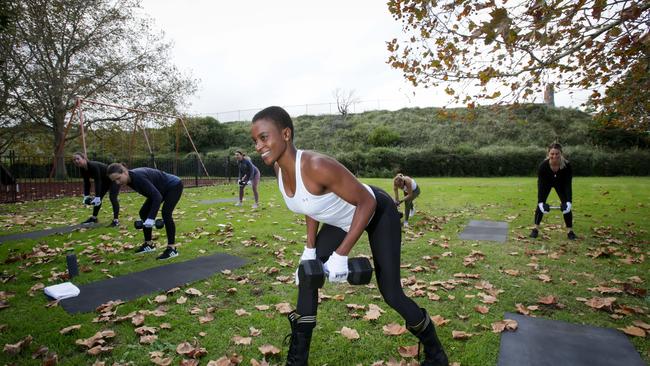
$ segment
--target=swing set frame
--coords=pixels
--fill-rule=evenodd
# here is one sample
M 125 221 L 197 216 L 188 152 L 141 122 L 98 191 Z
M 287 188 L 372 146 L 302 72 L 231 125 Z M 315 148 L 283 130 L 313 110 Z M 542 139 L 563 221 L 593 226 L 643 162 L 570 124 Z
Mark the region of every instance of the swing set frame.
M 49 178 L 51 180 L 57 168 L 58 161 L 57 157 L 60 157 L 63 152 L 66 138 L 76 115 L 78 116 L 79 122 L 80 137 L 82 144 L 83 154 L 87 157 L 87 151 L 84 124 L 83 104 L 86 103 L 96 105 L 127 111 L 136 114 L 133 131 L 130 141 L 129 148 L 129 165 L 131 162 L 134 142 L 138 127 L 142 130 L 150 155 L 154 155 L 152 149 L 145 127 L 138 124 L 143 115 L 150 115 L 165 118 L 172 118 L 176 120 L 176 161 L 179 155 L 180 135 L 180 127 L 182 127 L 191 144 L 204 172 L 206 177 L 210 176 L 189 132 L 183 117 L 177 115 L 173 115 L 145 110 L 108 103 L 98 101 L 81 97 L 77 97 L 74 105 L 70 111 L 70 117 L 64 131 L 64 135 L 56 149 L 51 172 Z M 157 168 L 154 159 L 153 163 L 155 168 Z

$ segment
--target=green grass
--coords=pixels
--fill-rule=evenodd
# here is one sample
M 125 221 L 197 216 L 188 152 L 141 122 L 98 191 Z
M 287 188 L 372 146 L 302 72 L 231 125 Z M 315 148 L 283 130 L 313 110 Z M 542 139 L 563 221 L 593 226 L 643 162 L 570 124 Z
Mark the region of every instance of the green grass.
M 542 317 L 611 328 L 625 328 L 636 320 L 650 323 L 649 297 L 625 294 L 603 295 L 588 290 L 597 286 L 624 287 L 613 281 L 630 282 L 630 277 L 637 276 L 644 282 L 632 284 L 637 288 L 648 289 L 650 178 L 574 178 L 574 228 L 580 240 L 567 241 L 561 214 L 554 212 L 544 217 L 541 239 L 527 239 L 537 198 L 535 178 L 418 178 L 423 193 L 416 201 L 417 213 L 411 229 L 403 235 L 402 278 L 414 277 L 425 291 L 425 296 L 413 298 L 432 315 L 439 315 L 451 321 L 437 330 L 451 360 L 464 365 L 496 365 L 500 336 L 491 332 L 491 323 L 502 320 L 504 312 L 516 312 L 516 304 L 536 305 L 539 297 L 555 295 L 563 306 L 541 306 L 531 314 Z M 171 261 L 181 261 L 218 252 L 245 257 L 250 263 L 228 275 L 220 273 L 168 295 L 164 316 L 145 315 L 145 325 L 155 327 L 168 322 L 172 329 L 157 329 L 158 339 L 151 345 L 140 344 L 131 322 L 95 323 L 96 313 L 70 315 L 59 307 L 48 308 L 41 289 L 30 296 L 29 289 L 40 282 L 46 286 L 60 282 L 55 276 L 65 270 L 65 249 L 75 250 L 81 267 L 89 268 L 73 282 L 83 284 L 160 265 L 153 255 L 135 256 L 131 250 L 142 242 L 141 234 L 130 226 L 144 198 L 136 194 L 120 194 L 122 229 L 102 228 L 33 240 L 0 243 L 2 294 L 9 307 L 0 310 L 0 344 L 13 344 L 30 334 L 35 340 L 18 355 L 0 354 L 0 364 L 41 365 L 42 359 L 32 359 L 32 353 L 42 345 L 58 355 L 59 365 L 91 364 L 96 361 L 150 364 L 148 352 L 161 351 L 176 364 L 183 358 L 174 351 L 181 342 L 196 343 L 208 351 L 201 364 L 235 353 L 243 357 L 242 366 L 263 358 L 258 347 L 269 343 L 282 350 L 282 355 L 269 358 L 270 364 L 284 364 L 287 347 L 281 344 L 290 327 L 285 317 L 275 309 L 276 304 L 286 302 L 295 305 L 297 286 L 282 282 L 282 276 L 292 277 L 304 242 L 304 219 L 287 211 L 274 181 L 264 181 L 260 189 L 262 209 L 251 211 L 250 189 L 243 208 L 234 207 L 232 203 L 200 204 L 202 200 L 235 197 L 236 185 L 186 189 L 175 213 L 180 256 Z M 401 359 L 397 347 L 417 345 L 411 334 L 384 336 L 381 328 L 388 323 L 404 324 L 402 319 L 382 301 L 376 286 L 362 287 L 326 284 L 323 293 L 333 297 L 322 301 L 312 342 L 311 365 L 371 364 L 378 360 Z M 3 234 L 78 223 L 91 214 L 76 197 L 0 206 L 0 222 Z M 471 218 L 509 222 L 507 243 L 462 241 L 457 236 Z M 101 330 L 114 329 L 116 337 L 108 341 L 114 351 L 98 356 L 87 356 L 74 340 L 89 337 Z M 576 298 L 616 296 L 613 311 L 624 305 L 645 313 L 623 313 L 592 309 Z M 473 309 L 481 304 L 476 285 L 485 280 L 502 291 L 484 316 Z M 376 304 L 386 311 L 376 322 L 353 317 L 346 304 Z M 117 316 L 139 311 L 151 311 L 161 306 L 153 301 L 158 293 L 118 306 Z M 435 292 L 431 282 L 459 280 L 454 289 L 437 289 L 440 301 L 429 300 L 426 293 Z M 250 326 L 262 331 L 249 346 L 235 345 L 232 339 L 235 335 L 248 336 Z M 629 337 L 646 363 L 650 358 L 647 338 Z M 188 287 L 198 288 L 204 296 L 190 297 L 184 305 L 175 302 Z M 349 341 L 336 332 L 345 326 L 358 330 L 361 339 Z M 478 250 L 486 256 L 472 267 L 463 266 L 463 258 Z M 352 255 L 370 254 L 366 236 L 354 247 Z M 452 340 L 453 329 L 475 334 L 468 340 Z M 391 182 L 385 179 L 364 179 L 368 183 L 390 190 Z M 81 323 L 81 330 L 64 335 L 59 334 L 59 329 Z M 201 325 L 197 318 L 212 310 L 215 320 Z M 100 212 L 100 223 L 110 222 L 110 204 Z M 164 231 L 154 231 L 159 249 L 165 244 Z M 39 248 L 51 250 L 43 257 L 25 257 Z M 454 278 L 456 273 L 479 274 L 481 279 Z M 586 255 L 600 248 L 611 254 L 596 258 Z M 536 277 L 543 273 L 553 280 L 545 284 Z M 519 270 L 520 276 L 507 275 L 504 270 Z M 251 315 L 240 317 L 234 311 L 244 309 Z M 201 308 L 203 314 L 190 315 L 191 308 Z M 256 305 L 269 305 L 270 310 L 258 311 Z M 553 191 L 549 202 L 559 201 Z M 427 271 L 413 272 L 418 265 Z

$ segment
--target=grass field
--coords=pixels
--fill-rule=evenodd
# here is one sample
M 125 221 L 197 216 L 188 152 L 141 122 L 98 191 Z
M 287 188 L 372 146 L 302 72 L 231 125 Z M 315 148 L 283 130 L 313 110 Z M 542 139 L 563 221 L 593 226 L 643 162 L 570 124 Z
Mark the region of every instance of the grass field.
M 194 347 L 201 366 L 226 356 L 240 359 L 242 365 L 254 365 L 265 357 L 260 348 L 270 344 L 282 352 L 278 356 L 267 351 L 268 364 L 284 364 L 287 348 L 282 342 L 290 327 L 280 304 L 296 305 L 297 287 L 291 282 L 304 242 L 304 218 L 287 211 L 274 181 L 264 181 L 260 186 L 261 209 L 251 210 L 250 189 L 244 207 L 234 207 L 232 203 L 200 204 L 202 200 L 235 197 L 236 185 L 186 189 L 175 213 L 180 256 L 170 261 L 182 261 L 222 251 L 248 259 L 247 266 L 202 280 L 167 295 L 165 300 L 157 293 L 120 305 L 110 319 L 123 321 L 95 321 L 99 313 L 70 315 L 58 306 L 49 307 L 41 287 L 63 281 L 66 250 L 74 250 L 84 271 L 73 282 L 83 284 L 160 265 L 153 254 L 136 256 L 132 252 L 143 240 L 131 224 L 144 198 L 134 193 L 120 195 L 122 228 L 95 229 L 36 240 L 14 241 L 0 244 L 2 267 L 0 302 L 0 339 L 6 350 L 0 354 L 0 364 L 41 365 L 45 356 L 32 357 L 34 353 L 55 354 L 59 365 L 112 364 L 175 364 L 191 358 L 176 351 L 185 342 Z M 540 239 L 528 239 L 536 201 L 535 178 L 417 178 L 423 194 L 415 201 L 417 213 L 409 231 L 404 232 L 401 263 L 405 291 L 424 308 L 448 321 L 437 330 L 451 360 L 462 365 L 496 365 L 500 335 L 492 332 L 492 323 L 502 320 L 504 312 L 524 311 L 536 316 L 609 328 L 646 327 L 650 323 L 649 268 L 650 178 L 617 177 L 613 178 L 574 178 L 574 228 L 580 240 L 568 241 L 560 212 L 544 216 Z M 400 354 L 400 347 L 417 346 L 416 339 L 408 333 L 387 337 L 381 328 L 392 323 L 404 325 L 402 319 L 382 301 L 373 278 L 370 286 L 325 285 L 310 353 L 311 365 L 385 365 L 390 361 L 413 360 Z M 82 206 L 80 197 L 0 206 L 1 235 L 78 223 L 88 217 L 91 210 Z M 463 241 L 457 237 L 471 218 L 509 222 L 508 242 Z M 106 352 L 92 357 L 75 341 L 88 338 L 103 330 L 113 330 L 114 337 L 105 332 Z M 648 338 L 628 336 L 646 363 L 650 358 Z M 370 255 L 365 234 L 350 255 Z M 372 303 L 385 311 L 376 319 L 363 319 Z M 364 179 L 366 183 L 391 190 L 390 179 Z M 100 213 L 100 223 L 109 224 L 112 213 L 108 201 Z M 358 331 L 359 339 L 350 340 L 339 333 L 344 326 Z M 599 309 L 587 305 L 608 297 L 617 299 Z M 452 330 L 472 333 L 468 339 L 452 339 Z M 166 242 L 163 229 L 156 240 L 160 251 Z M 29 335 L 33 338 L 30 345 L 12 347 Z M 538 302 L 548 295 L 556 298 L 550 306 Z M 200 297 L 185 293 L 190 287 L 201 291 Z M 81 326 L 63 335 L 59 330 L 74 325 Z M 549 203 L 560 202 L 552 191 Z M 139 332 L 158 336 L 141 339 Z

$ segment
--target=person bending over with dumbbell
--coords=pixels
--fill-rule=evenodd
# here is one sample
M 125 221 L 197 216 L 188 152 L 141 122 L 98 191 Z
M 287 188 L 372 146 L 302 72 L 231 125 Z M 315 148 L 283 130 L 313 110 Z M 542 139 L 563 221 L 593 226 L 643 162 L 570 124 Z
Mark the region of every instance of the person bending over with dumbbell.
M 172 214 L 183 192 L 183 183 L 179 177 L 155 169 L 144 167 L 128 170 L 125 166 L 119 163 L 114 163 L 108 166 L 108 174 L 111 180 L 122 186 L 126 185 L 147 198 L 138 213 L 142 221 L 142 228 L 144 236 L 144 242 L 135 252 L 139 254 L 153 251 L 155 247 L 152 241 L 152 229 L 154 225 L 159 228 L 164 225 L 166 231 L 168 244 L 166 249 L 156 258 L 161 260 L 171 258 L 178 255 L 175 245 L 175 233 L 176 229 Z M 154 219 L 162 203 L 162 222 Z
M 423 343 L 426 359 L 421 365 L 448 365 L 447 357 L 436 334 L 435 328 L 427 312 L 404 294 L 400 279 L 401 232 L 399 215 L 391 197 L 381 189 L 363 184 L 353 176 L 351 172 L 334 159 L 316 152 L 297 150 L 293 143 L 294 129 L 292 120 L 286 111 L 280 107 L 271 106 L 257 113 L 252 119 L 251 136 L 265 164 L 274 166 L 278 180 L 279 189 L 288 208 L 294 212 L 304 214 L 306 219 L 307 239 L 301 262 L 317 259 L 324 263 L 324 269 L 330 282 L 342 282 L 348 279 L 348 255 L 365 229 L 368 234 L 379 289 L 385 301 L 405 319 L 407 327 Z M 297 308 L 288 315 L 291 328 L 291 339 L 286 365 L 307 365 L 312 332 L 316 324 L 318 300 L 318 288 L 309 281 L 298 282 L 298 293 Z
M 236 204 L 236 206 L 242 206 L 242 203 L 244 195 L 244 190 L 250 181 L 253 190 L 255 202 L 252 206 L 252 208 L 257 208 L 259 202 L 258 185 L 260 181 L 261 175 L 259 170 L 252 162 L 249 157 L 239 150 L 235 151 L 235 157 L 238 162 L 238 167 L 239 173 L 238 177 L 239 193 L 239 200 Z
M 107 172 L 107 165 L 101 162 L 88 160 L 84 154 L 80 152 L 75 152 L 72 157 L 73 164 L 78 167 L 83 178 L 83 186 L 84 196 L 83 203 L 87 205 L 93 205 L 93 215 L 82 223 L 96 223 L 98 214 L 102 204 L 102 200 L 107 192 L 110 192 L 109 195 L 113 211 L 113 220 L 109 226 L 119 226 L 119 203 L 118 196 L 120 187 L 109 179 Z M 94 199 L 90 197 L 90 179 L 92 178 L 94 182 L 95 195 Z
M 560 199 L 561 203 L 560 209 L 562 210 L 563 216 L 567 229 L 567 238 L 574 241 L 577 237 L 572 228 L 573 219 L 572 212 L 572 169 L 570 163 L 562 154 L 562 146 L 558 143 L 554 143 L 549 146 L 547 158 L 541 163 L 538 169 L 538 178 L 537 182 L 538 188 L 538 203 L 535 211 L 534 222 L 535 226 L 530 233 L 530 238 L 536 238 L 539 234 L 539 226 L 545 213 L 549 213 L 551 208 L 546 202 L 552 188 L 554 188 Z
M 399 206 L 403 201 L 405 206 L 404 213 L 404 227 L 406 228 L 409 226 L 408 221 L 409 217 L 413 216 L 415 212 L 413 202 L 420 194 L 420 189 L 414 179 L 408 176 L 405 176 L 399 172 L 393 180 L 394 198 L 395 205 Z M 399 189 L 403 190 L 404 197 L 400 201 L 399 196 Z

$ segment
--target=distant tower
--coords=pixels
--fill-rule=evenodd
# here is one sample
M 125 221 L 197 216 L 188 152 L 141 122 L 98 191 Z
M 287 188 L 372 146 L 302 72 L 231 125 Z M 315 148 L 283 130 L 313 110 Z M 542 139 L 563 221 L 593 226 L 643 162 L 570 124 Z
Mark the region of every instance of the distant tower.
M 554 99 L 554 85 L 553 83 L 549 83 L 548 85 L 547 83 L 544 93 L 544 103 L 548 106 L 553 107 L 555 106 Z

